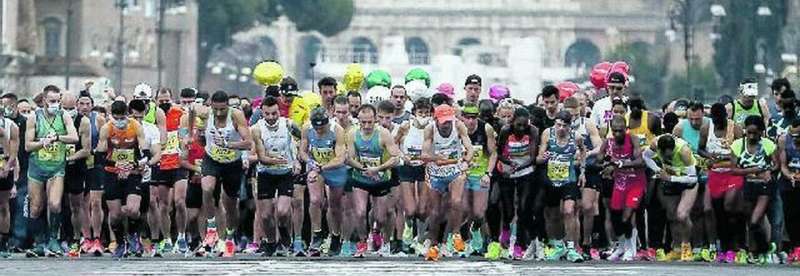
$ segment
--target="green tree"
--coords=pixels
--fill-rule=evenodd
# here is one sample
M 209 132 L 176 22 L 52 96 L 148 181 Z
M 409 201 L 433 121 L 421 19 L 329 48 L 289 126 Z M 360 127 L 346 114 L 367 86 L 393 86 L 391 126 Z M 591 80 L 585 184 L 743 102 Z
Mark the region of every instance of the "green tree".
M 257 23 L 264 24 L 269 24 L 276 20 L 280 15 L 284 14 L 297 25 L 299 31 L 319 31 L 322 35 L 331 36 L 336 34 L 349 27 L 354 11 L 353 0 L 204 0 L 198 0 L 198 27 L 200 48 L 199 55 L 200 64 L 199 68 L 201 77 L 210 54 L 217 48 L 223 48 L 232 44 L 231 38 L 233 34 L 253 26 Z
M 704 102 L 715 102 L 718 97 L 723 94 L 719 86 L 719 84 L 713 64 L 706 64 L 704 67 L 697 63 L 693 63 L 690 69 L 692 73 L 691 78 L 691 88 L 687 78 L 685 72 L 673 72 L 668 82 L 668 97 L 673 98 L 682 97 L 700 100 Z
M 715 52 L 714 59 L 714 65 L 721 78 L 722 88 L 734 89 L 742 79 L 755 76 L 754 65 L 760 61 L 758 55 L 762 53 L 765 65 L 775 71 L 780 72 L 782 65 L 780 58 L 783 47 L 781 43 L 781 30 L 786 23 L 787 4 L 785 0 L 744 1 L 739 0 L 726 0 L 721 2 L 728 15 L 720 19 L 719 31 L 721 38 L 714 43 Z M 758 16 L 757 11 L 762 4 L 769 7 L 772 14 L 768 16 Z M 762 45 L 757 45 L 759 40 L 763 41 Z
M 662 104 L 664 100 L 664 77 L 667 72 L 667 56 L 665 52 L 656 48 L 649 44 L 642 42 L 635 42 L 633 43 L 624 43 L 617 46 L 610 52 L 605 55 L 605 59 L 611 62 L 620 61 L 625 61 L 630 67 L 630 74 L 633 80 L 629 89 L 630 92 L 637 93 L 644 98 L 648 105 L 653 106 Z

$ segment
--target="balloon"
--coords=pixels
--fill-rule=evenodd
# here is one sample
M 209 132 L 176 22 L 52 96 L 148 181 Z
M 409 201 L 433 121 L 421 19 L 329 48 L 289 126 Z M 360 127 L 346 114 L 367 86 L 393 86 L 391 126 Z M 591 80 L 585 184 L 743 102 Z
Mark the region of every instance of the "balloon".
M 430 87 L 430 84 L 431 80 L 430 76 L 427 72 L 422 69 L 418 68 L 413 68 L 406 74 L 405 79 L 405 83 L 407 84 L 412 81 L 417 80 L 423 80 L 426 88 Z
M 576 84 L 572 82 L 566 81 L 567 82 L 562 82 L 557 85 L 557 87 L 559 91 L 559 101 L 562 102 L 567 98 L 571 97 L 574 94 L 580 90 L 579 86 Z
M 362 86 L 364 81 L 364 77 L 363 68 L 358 64 L 353 63 L 347 66 L 346 71 L 343 78 L 343 88 L 344 88 L 343 92 L 348 93 L 346 92 L 354 91 L 359 92 Z
M 390 74 L 388 72 L 381 70 L 376 70 L 371 72 L 367 75 L 366 82 L 367 90 L 375 86 L 383 86 L 389 88 L 391 87 L 392 82 Z
M 408 82 L 405 87 L 410 100 L 413 102 L 421 98 L 426 97 L 430 98 L 437 90 L 432 90 L 428 88 L 424 81 L 425 80 L 413 80 Z
M 606 78 L 608 73 L 612 66 L 611 62 L 603 62 L 594 66 L 590 74 L 590 79 L 591 83 L 596 87 L 594 88 L 600 89 L 605 88 L 606 84 Z
M 376 86 L 369 89 L 366 94 L 364 98 L 365 103 L 376 105 L 380 102 L 385 100 L 389 100 L 391 95 L 390 89 L 388 87 L 380 86 Z
M 507 86 L 500 84 L 493 84 L 489 89 L 489 95 L 491 100 L 496 103 L 506 98 L 510 97 L 510 90 Z
M 262 62 L 255 67 L 252 74 L 254 80 L 261 85 L 266 86 L 279 85 L 282 79 L 283 79 L 284 71 L 281 65 L 275 62 Z
M 630 67 L 626 62 L 622 61 L 618 61 L 614 63 L 609 71 L 609 74 L 613 72 L 619 72 L 626 76 L 629 75 L 630 71 Z
M 436 88 L 436 92 L 441 93 L 448 96 L 451 99 L 455 97 L 455 90 L 453 86 L 449 83 L 442 83 Z

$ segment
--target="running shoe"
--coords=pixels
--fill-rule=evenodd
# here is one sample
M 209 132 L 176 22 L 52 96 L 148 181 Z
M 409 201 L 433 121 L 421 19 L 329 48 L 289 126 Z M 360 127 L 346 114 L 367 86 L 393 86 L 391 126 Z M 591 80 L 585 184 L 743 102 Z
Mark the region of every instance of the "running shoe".
M 406 255 L 403 251 L 403 244 L 402 240 L 398 240 L 397 239 L 390 241 L 389 246 L 390 244 L 390 255 L 401 257 L 405 257 Z
M 621 260 L 626 262 L 633 261 L 635 260 L 636 252 L 636 250 L 634 242 L 635 236 L 633 236 L 630 238 L 625 239 L 623 246 L 624 252 L 621 258 Z
M 471 231 L 471 239 L 469 243 L 470 247 L 472 248 L 473 252 L 479 254 L 483 253 L 484 240 L 480 231 L 481 230 L 475 230 Z
M 735 263 L 738 264 L 743 265 L 748 264 L 748 261 L 749 255 L 747 251 L 743 249 L 740 249 L 737 253 L 735 259 Z
M 321 255 L 322 251 L 322 247 L 324 239 L 320 234 L 316 234 L 312 235 L 312 240 L 309 246 L 308 253 L 309 251 L 309 256 L 315 257 L 319 257 Z
M 37 244 L 33 247 L 33 248 L 26 250 L 26 257 L 29 258 L 33 258 L 44 257 L 45 255 L 45 245 L 41 243 Z
M 7 248 L 0 249 L 0 258 L 5 259 L 10 258 L 11 256 L 11 254 L 8 248 L 6 247 Z
M 236 251 L 236 245 L 233 239 L 229 237 L 225 241 L 225 249 L 223 252 L 222 256 L 228 258 L 230 258 L 234 256 Z
M 368 251 L 368 243 L 363 241 L 361 241 L 356 244 L 356 248 L 355 253 L 353 256 L 357 258 L 363 258 Z
M 327 252 L 327 256 L 337 256 L 341 250 L 342 248 L 342 243 L 341 238 L 332 236 L 329 239 L 329 244 Z
M 165 238 L 158 244 L 160 245 L 162 254 L 172 252 L 173 250 L 173 244 L 171 238 Z
M 80 244 L 80 249 L 81 253 L 86 253 L 86 254 L 90 253 L 91 250 L 93 245 L 93 241 L 90 239 L 82 238 Z
M 729 251 L 724 252 L 718 256 L 718 261 L 721 263 L 735 263 L 736 257 L 736 252 L 731 250 L 727 250 Z
M 590 248 L 589 253 L 589 255 L 592 260 L 597 261 L 601 260 L 601 258 L 599 250 L 595 248 Z
M 142 257 L 143 251 L 143 246 L 140 240 L 140 238 L 138 234 L 131 234 L 133 235 L 129 235 L 127 245 L 129 253 L 137 257 Z
M 790 254 L 789 253 L 788 263 L 793 264 L 800 264 L 800 246 L 797 247 L 796 246 Z
M 225 253 L 227 249 L 227 243 L 224 241 L 219 241 L 215 244 L 217 245 L 211 250 L 216 254 L 213 254 L 219 257 L 222 257 Z
M 402 235 L 402 239 L 405 244 L 411 244 L 413 241 L 414 232 L 413 225 L 411 224 L 406 222 L 404 225 L 404 229 Z
M 580 263 L 584 261 L 584 260 L 581 254 L 577 252 L 578 251 L 574 248 L 571 248 L 567 250 L 566 257 L 567 261 L 574 263 Z
M 381 232 L 374 232 L 376 233 L 372 236 L 372 240 L 370 244 L 371 245 L 370 252 L 374 252 L 378 250 L 382 247 L 385 242 L 385 240 Z
M 212 247 L 216 246 L 217 242 L 219 239 L 218 233 L 215 227 L 211 227 L 209 226 L 206 231 L 206 234 L 204 239 L 202 245 L 204 245 Z
M 90 250 L 93 255 L 97 257 L 99 257 L 103 255 L 104 249 L 101 240 L 98 238 L 93 240 L 92 245 Z
M 277 249 L 277 243 L 269 243 L 264 240 L 263 239 L 259 245 L 259 251 L 261 252 L 261 256 L 264 257 L 272 257 L 275 253 Z
M 115 241 L 111 241 L 106 249 L 107 252 L 109 253 L 113 253 L 118 246 L 118 243 Z
M 523 261 L 531 261 L 535 259 L 536 249 L 536 243 L 532 241 L 528 246 L 525 251 L 522 258 Z
M 518 245 L 514 245 L 513 249 L 512 258 L 514 260 L 522 260 L 525 251 L 526 251 L 522 246 Z
M 534 259 L 537 261 L 543 261 L 545 258 L 545 245 L 537 238 L 533 241 L 535 248 L 534 255 Z
M 661 262 L 668 262 L 670 261 L 668 256 L 663 248 L 660 248 L 656 250 L 656 261 Z
M 427 252 L 425 258 L 428 261 L 434 261 L 434 262 L 439 260 L 440 256 L 439 250 L 438 246 L 434 245 L 432 247 L 431 245 Z
M 505 248 L 508 248 L 510 244 L 510 237 L 511 235 L 510 230 L 506 229 L 503 229 L 501 232 L 499 239 L 500 244 Z
M 295 257 L 305 257 L 306 253 L 304 248 L 305 246 L 303 240 L 300 238 L 296 237 L 293 242 L 292 245 L 292 253 L 293 251 Z
M 56 239 L 52 238 L 48 241 L 46 249 L 45 250 L 45 255 L 49 257 L 58 257 L 63 255 L 63 252 L 61 246 Z
M 77 242 L 71 244 L 67 254 L 68 257 L 73 258 L 79 258 L 81 254 L 81 246 Z
M 706 248 L 704 248 L 700 250 L 700 259 L 704 262 L 713 262 L 715 258 L 712 255 L 712 251 Z
M 343 257 L 352 257 L 355 252 L 351 250 L 352 247 L 351 246 L 352 242 L 348 240 L 344 240 L 342 244 L 341 249 L 338 256 Z
M 381 257 L 386 257 L 391 256 L 391 251 L 390 244 L 388 243 L 383 243 L 379 249 L 377 251 L 377 255 Z
M 626 248 L 625 244 L 628 242 L 623 238 L 620 238 L 619 240 L 615 242 L 613 249 L 606 259 L 610 261 L 619 261 L 625 253 L 626 252 Z
M 680 261 L 685 262 L 689 262 L 693 261 L 693 254 L 691 246 L 689 243 L 682 243 L 681 246 L 681 254 Z
M 112 252 L 112 257 L 116 259 L 120 259 L 126 257 L 127 253 L 127 247 L 126 243 L 121 243 L 123 244 L 115 245 L 115 246 Z
M 177 248 L 177 252 L 183 254 L 187 253 L 189 250 L 188 242 L 187 241 L 184 237 L 181 237 L 176 240 Z
M 555 241 L 552 248 L 552 252 L 548 255 L 547 256 L 547 260 L 550 261 L 558 261 L 565 257 L 567 253 L 567 251 L 563 241 Z
M 207 257 L 208 253 L 206 250 L 206 247 L 208 247 L 204 245 L 200 245 L 195 251 L 195 256 L 198 257 Z
M 259 244 L 254 242 L 249 242 L 242 251 L 242 253 L 249 254 L 254 254 L 259 253 Z
M 497 242 L 492 242 L 488 245 L 486 254 L 483 256 L 487 259 L 493 261 L 499 260 L 501 256 L 502 246 Z
M 466 245 L 462 237 L 459 233 L 455 233 L 457 234 L 453 234 L 453 249 L 454 249 L 453 253 L 461 253 L 465 251 L 466 247 Z

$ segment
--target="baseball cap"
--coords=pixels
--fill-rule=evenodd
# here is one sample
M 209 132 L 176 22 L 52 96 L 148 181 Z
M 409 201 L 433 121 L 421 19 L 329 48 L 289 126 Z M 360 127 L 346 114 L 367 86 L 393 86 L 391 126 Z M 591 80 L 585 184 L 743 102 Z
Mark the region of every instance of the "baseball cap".
M 280 87 L 275 85 L 270 85 L 265 88 L 265 96 L 269 96 L 276 97 L 276 98 L 280 96 Z
M 480 85 L 482 84 L 482 80 L 481 77 L 475 74 L 472 74 L 467 77 L 465 82 L 465 86 L 471 84 L 475 84 Z
M 438 92 L 448 96 L 448 97 L 453 98 L 455 97 L 454 90 L 455 90 L 453 86 L 449 83 L 441 83 L 436 89 Z
M 461 109 L 461 113 L 464 115 L 479 115 L 480 111 L 477 105 L 470 103 L 466 103 Z
M 323 126 L 328 124 L 329 122 L 329 118 L 327 113 L 325 109 L 321 107 L 316 107 L 318 108 L 313 109 L 310 116 L 310 119 L 312 126 L 317 127 Z
M 624 84 L 625 84 L 626 80 L 627 79 L 625 75 L 619 72 L 612 72 L 609 76 L 607 82 L 607 83 Z
M 752 82 L 746 82 L 748 83 L 743 83 L 739 85 L 739 91 L 745 96 L 754 96 L 752 97 L 758 96 L 758 83 Z
M 134 98 L 144 98 L 148 99 L 152 97 L 152 87 L 145 83 L 140 83 L 135 86 L 133 94 Z
M 280 86 L 280 92 L 285 95 L 297 95 L 298 90 L 298 85 L 296 81 L 292 78 L 290 77 L 286 77 L 281 81 Z
M 449 105 L 445 104 L 437 106 L 434 110 L 434 117 L 436 118 L 437 122 L 442 123 L 455 120 L 455 109 Z

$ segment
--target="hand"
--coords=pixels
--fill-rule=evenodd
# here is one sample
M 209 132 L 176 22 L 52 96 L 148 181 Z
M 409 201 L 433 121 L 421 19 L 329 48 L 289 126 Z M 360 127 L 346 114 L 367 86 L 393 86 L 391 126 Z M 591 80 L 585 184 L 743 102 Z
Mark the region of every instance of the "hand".
M 42 144 L 42 148 L 47 147 L 51 144 L 52 140 L 50 138 L 46 137 L 45 138 L 41 138 L 40 141 Z
M 319 174 L 320 174 L 319 172 L 314 170 L 310 170 L 307 174 L 307 183 L 310 184 L 316 183 L 318 180 Z
M 146 158 L 143 158 L 138 161 L 138 166 L 140 169 L 144 169 L 148 167 L 148 161 L 150 161 Z
M 366 167 L 364 174 L 367 176 L 369 176 L 377 179 L 379 171 L 377 167 L 368 167 L 367 169 Z
M 117 178 L 122 180 L 127 179 L 130 173 L 130 171 L 128 170 L 118 170 L 118 174 L 116 175 L 119 177 Z
M 461 161 L 463 162 L 459 162 L 459 167 L 462 172 L 467 172 L 465 171 L 469 170 L 469 165 L 465 162 Z
M 543 155 L 542 154 L 542 159 L 547 160 L 549 160 L 551 156 L 551 153 L 549 151 L 545 151 Z
M 771 179 L 771 175 L 769 171 L 764 171 L 760 173 L 759 176 L 764 182 L 769 182 Z
M 490 181 L 491 179 L 489 175 L 484 175 L 480 180 L 480 184 L 481 188 L 489 188 L 490 186 Z
M 579 188 L 583 187 L 586 182 L 586 179 L 585 174 L 580 174 L 579 178 L 578 179 L 577 185 Z
M 275 165 L 283 165 L 288 163 L 288 161 L 282 157 L 267 157 L 267 163 Z
M 669 172 L 665 170 L 662 169 L 658 174 L 659 179 L 663 181 L 667 182 L 671 180 L 671 176 Z
M 250 163 L 249 159 L 244 158 L 242 161 L 243 165 L 243 170 L 245 170 L 245 171 L 249 169 L 250 165 Z
M 10 191 L 9 198 L 11 199 L 16 198 L 17 194 L 17 190 L 16 185 L 15 183 L 12 187 L 12 189 Z
M 293 169 L 293 174 L 298 175 L 296 174 L 300 174 L 302 168 L 300 163 L 296 161 L 294 164 Z

